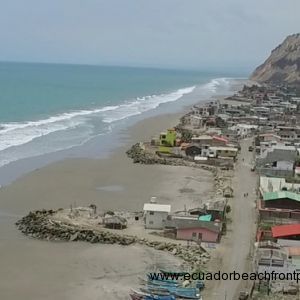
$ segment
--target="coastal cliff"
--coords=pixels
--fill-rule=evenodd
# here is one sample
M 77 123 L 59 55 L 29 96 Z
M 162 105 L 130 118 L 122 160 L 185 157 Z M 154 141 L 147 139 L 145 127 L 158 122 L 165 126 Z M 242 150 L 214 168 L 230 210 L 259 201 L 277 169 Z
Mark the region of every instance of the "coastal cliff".
M 291 84 L 300 84 L 300 33 L 289 36 L 277 47 L 273 50 L 267 60 L 254 71 L 250 78 L 251 80 L 259 82 L 281 82 Z

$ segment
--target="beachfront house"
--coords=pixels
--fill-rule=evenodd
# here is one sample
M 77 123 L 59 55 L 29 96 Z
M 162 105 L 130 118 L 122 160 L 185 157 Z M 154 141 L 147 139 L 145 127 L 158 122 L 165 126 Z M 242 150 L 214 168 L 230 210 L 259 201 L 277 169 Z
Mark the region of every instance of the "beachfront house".
M 164 153 L 172 153 L 172 148 L 176 146 L 177 134 L 175 129 L 173 128 L 171 129 L 169 129 L 165 132 L 161 132 L 159 138 L 159 152 Z
M 210 107 L 208 106 L 196 106 L 196 105 L 192 107 L 192 112 L 194 115 L 205 116 L 209 116 L 211 114 L 210 109 Z
M 172 129 L 169 129 L 165 132 L 161 132 L 159 137 L 160 145 L 163 146 L 174 147 L 176 144 L 176 140 L 177 136 L 176 131 L 173 127 Z
M 160 204 L 154 203 L 145 203 L 143 208 L 144 214 L 145 228 L 148 229 L 162 229 L 165 227 L 165 223 L 168 216 L 171 210 L 171 206 L 169 205 Z
M 173 216 L 167 220 L 166 225 L 166 230 L 171 231 L 169 230 L 174 230 L 176 238 L 180 240 L 185 240 L 199 242 L 207 242 L 216 243 L 220 241 L 222 228 L 222 223 L 218 222 L 214 222 L 210 221 L 211 218 L 208 214 L 209 220 L 207 217 L 206 219 L 202 217 L 203 220 L 201 220 L 201 217 L 181 216 Z

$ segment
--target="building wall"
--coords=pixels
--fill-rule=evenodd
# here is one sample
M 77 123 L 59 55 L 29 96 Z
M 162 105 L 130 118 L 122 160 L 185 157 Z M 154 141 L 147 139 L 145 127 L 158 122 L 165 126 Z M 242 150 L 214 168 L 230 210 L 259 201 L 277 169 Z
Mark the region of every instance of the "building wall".
M 237 152 L 236 151 L 224 150 L 217 150 L 216 152 L 217 156 L 226 157 L 235 157 L 237 156 Z
M 288 209 L 300 209 L 300 202 L 286 198 L 284 199 L 272 200 L 264 201 L 264 207 L 267 208 L 271 208 Z
M 290 273 L 297 272 L 296 270 L 296 266 L 294 265 L 290 262 L 284 261 L 284 263 L 283 267 L 272 266 L 268 266 L 262 265 L 257 266 L 257 272 L 262 273 L 266 272 L 268 273 L 272 273 L 272 271 L 276 272 L 277 273 L 283 273 L 287 274 Z M 291 279 L 293 279 L 292 277 Z
M 297 157 L 297 153 L 296 149 L 291 150 L 279 149 L 272 149 L 272 152 L 271 149 L 268 153 L 264 154 L 267 156 L 265 157 L 258 157 L 256 161 L 257 165 L 260 166 L 264 166 L 264 165 L 269 163 L 271 164 L 274 162 L 278 162 L 282 160 L 284 157 L 285 161 L 294 162 Z
M 202 234 L 202 238 L 201 241 L 206 242 L 218 242 L 219 240 L 219 234 L 215 232 L 209 230 L 205 228 L 189 228 L 187 229 L 177 229 L 177 234 L 176 238 L 182 240 L 199 240 L 198 237 L 199 237 L 199 233 Z M 193 233 L 196 233 L 196 237 L 193 236 Z
M 212 141 L 211 145 L 214 146 L 226 146 L 227 143 L 224 141 L 219 140 L 215 139 L 212 139 Z
M 206 214 L 211 214 L 212 216 L 212 220 L 216 220 L 217 219 L 223 221 L 224 219 L 225 214 L 225 210 L 223 211 L 209 210 L 209 208 L 206 212 L 208 213 Z
M 172 129 L 168 129 L 167 132 L 160 135 L 160 145 L 165 146 L 171 146 L 171 147 L 175 146 L 176 142 L 176 131 Z
M 294 175 L 294 171 L 292 170 L 282 170 L 274 168 L 266 168 L 258 167 L 257 170 L 258 170 L 260 175 L 262 175 L 274 177 L 293 177 Z
M 277 243 L 282 246 L 285 247 L 300 247 L 300 240 L 296 240 L 282 239 L 277 239 Z
M 168 213 L 164 212 L 153 212 L 153 215 L 152 212 L 145 212 L 145 228 L 148 229 L 162 229 L 164 228 L 165 220 L 167 219 Z
M 185 151 L 186 155 L 188 156 L 192 156 L 201 155 L 202 150 L 201 149 L 200 147 L 194 146 L 189 146 L 191 147 L 187 147 Z
M 299 223 L 300 217 L 300 213 L 298 212 L 294 212 L 290 210 L 270 210 L 260 209 L 259 212 L 259 216 L 261 221 L 269 222 L 275 224 L 286 224 Z
M 168 154 L 172 153 L 172 149 L 174 148 L 167 146 L 159 146 L 158 151 L 162 153 L 170 153 Z
M 287 170 L 292 171 L 294 166 L 294 162 L 288 161 L 279 161 L 278 160 L 276 169 L 283 170 Z

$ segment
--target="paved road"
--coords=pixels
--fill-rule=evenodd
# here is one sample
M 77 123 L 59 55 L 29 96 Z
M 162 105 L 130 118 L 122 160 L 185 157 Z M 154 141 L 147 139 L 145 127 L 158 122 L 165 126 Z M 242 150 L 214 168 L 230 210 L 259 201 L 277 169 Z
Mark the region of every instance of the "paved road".
M 248 146 L 252 145 L 252 138 L 241 142 L 241 149 L 236 166 L 232 183 L 234 190 L 234 198 L 229 201 L 232 211 L 230 215 L 233 222 L 227 225 L 228 230 L 220 245 L 213 255 L 214 265 L 210 268 L 215 271 L 227 272 L 231 272 L 235 271 L 240 273 L 249 271 L 250 259 L 250 249 L 253 241 L 255 230 L 255 222 L 256 218 L 255 207 L 257 180 L 257 176 L 255 172 L 251 172 L 251 168 L 253 159 L 253 153 L 248 151 Z M 241 281 L 215 281 L 208 283 L 208 290 L 203 295 L 204 300 L 225 300 L 238 299 L 239 290 L 245 286 Z M 248 192 L 248 196 L 244 196 Z

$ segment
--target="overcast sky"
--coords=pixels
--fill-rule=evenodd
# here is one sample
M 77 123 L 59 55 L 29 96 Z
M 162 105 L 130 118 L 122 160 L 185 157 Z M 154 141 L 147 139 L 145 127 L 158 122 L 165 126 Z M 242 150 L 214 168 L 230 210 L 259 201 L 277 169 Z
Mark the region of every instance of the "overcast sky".
M 0 0 L 0 60 L 97 64 L 103 64 L 203 69 L 208 67 L 221 68 L 231 66 L 253 67 L 262 62 L 274 47 L 290 34 L 300 32 L 300 0 L 107 0 Z

